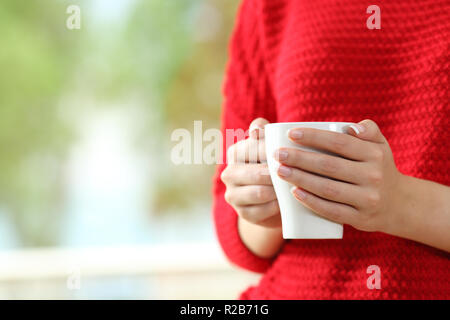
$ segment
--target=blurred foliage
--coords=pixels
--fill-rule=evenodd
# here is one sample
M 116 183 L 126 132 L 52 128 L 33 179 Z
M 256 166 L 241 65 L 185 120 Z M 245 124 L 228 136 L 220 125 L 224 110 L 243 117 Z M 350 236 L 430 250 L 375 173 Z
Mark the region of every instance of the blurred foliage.
M 110 57 L 108 65 L 115 65 L 114 72 L 109 71 L 109 86 L 104 88 L 103 92 L 112 94 L 114 98 L 132 93 L 142 97 L 149 112 L 145 113 L 147 125 L 142 133 L 138 147 L 150 153 L 154 150 L 160 150 L 152 155 L 160 166 L 152 178 L 152 183 L 157 186 L 149 208 L 152 214 L 163 214 L 167 211 L 190 207 L 201 201 L 207 203 L 211 197 L 211 177 L 215 169 L 213 165 L 176 166 L 170 162 L 170 149 L 175 144 L 170 141 L 171 132 L 177 128 L 186 128 L 192 132 L 194 120 L 202 120 L 204 130 L 211 127 L 220 128 L 220 114 L 222 102 L 221 90 L 226 61 L 228 56 L 228 43 L 239 1 L 221 0 L 188 0 L 170 1 L 149 0 L 138 2 L 125 29 L 111 34 L 120 39 L 108 50 L 102 50 L 102 58 Z
M 67 34 L 63 26 L 65 8 L 58 2 L 46 6 L 44 11 L 40 1 L 8 1 L 0 1 L 0 182 L 0 203 L 11 215 L 26 245 L 31 243 L 50 244 L 55 237 L 56 229 L 51 226 L 57 223 L 58 215 L 60 183 L 60 172 L 56 172 L 62 163 L 64 152 L 70 137 L 70 130 L 59 117 L 58 99 L 65 83 L 65 79 L 71 72 L 76 44 Z
M 222 101 L 222 85 L 226 62 L 228 57 L 228 43 L 234 22 L 236 12 L 239 1 L 214 0 L 197 2 L 198 6 L 191 17 L 193 21 L 190 44 L 193 44 L 189 53 L 185 57 L 168 89 L 165 101 L 165 116 L 167 120 L 167 125 L 164 136 L 169 137 L 173 129 L 185 128 L 193 133 L 193 121 L 198 120 L 203 120 L 203 132 L 209 128 L 220 128 L 220 117 Z M 164 172 L 159 178 L 159 190 L 153 207 L 155 212 L 163 212 L 168 208 L 187 207 L 192 205 L 200 199 L 207 201 L 211 199 L 211 178 L 216 166 L 210 165 L 187 165 L 176 166 L 168 161 Z M 195 31 L 202 32 L 195 38 Z M 169 154 L 171 150 L 166 150 L 165 155 Z M 172 182 L 176 176 L 176 183 Z M 208 29 L 214 29 L 206 33 Z
M 152 214 L 178 211 L 200 203 L 209 203 L 213 165 L 174 166 L 170 161 L 170 150 L 174 144 L 170 141 L 171 131 L 182 126 L 193 132 L 193 120 L 203 120 L 203 130 L 213 127 L 219 128 L 220 113 L 222 102 L 221 88 L 228 52 L 227 46 L 239 0 L 128 0 L 133 4 L 130 13 L 121 23 L 112 19 L 98 22 L 88 14 L 93 8 L 94 0 L 32 0 L 5 0 L 0 2 L 0 209 L 10 214 L 24 245 L 51 245 L 57 242 L 64 195 L 64 167 L 68 149 L 77 137 L 73 123 L 67 117 L 65 102 L 76 105 L 75 113 L 81 113 L 88 107 L 80 97 L 90 97 L 96 107 L 127 108 L 121 101 L 137 99 L 143 108 L 140 114 L 144 126 L 136 140 L 136 149 L 143 153 L 150 153 L 158 167 L 149 184 L 153 185 L 149 210 Z M 79 4 L 82 10 L 82 30 L 68 31 L 65 26 L 67 4 Z

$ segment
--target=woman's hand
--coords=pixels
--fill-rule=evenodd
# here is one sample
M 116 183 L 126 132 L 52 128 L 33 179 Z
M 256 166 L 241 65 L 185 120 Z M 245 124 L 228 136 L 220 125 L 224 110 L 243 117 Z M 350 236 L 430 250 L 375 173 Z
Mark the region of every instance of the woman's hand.
M 316 213 L 328 219 L 339 223 L 351 225 L 359 230 L 368 231 L 390 231 L 401 197 L 399 186 L 403 176 L 396 168 L 391 150 L 387 141 L 380 131 L 376 123 L 370 120 L 365 120 L 351 127 L 349 134 L 345 134 L 309 128 L 290 129 L 289 136 L 292 140 L 300 145 L 331 152 L 337 156 L 300 150 L 291 148 L 282 148 L 276 151 L 275 157 L 281 164 L 278 171 L 280 177 L 298 188 L 293 188 L 293 195 L 302 203 Z
M 264 126 L 268 121 L 259 117 L 250 124 L 250 137 L 235 144 L 228 149 L 227 156 L 227 166 L 222 173 L 221 178 L 226 186 L 225 199 L 235 210 L 238 215 L 238 230 L 241 240 L 249 250 L 259 257 L 269 259 L 275 257 L 280 250 L 284 242 L 282 235 L 280 210 L 266 162 L 266 158 L 264 138 Z
M 450 190 L 448 186 L 425 180 L 404 175 L 397 170 L 389 144 L 375 123 L 370 120 L 364 120 L 358 124 L 351 126 L 352 130 L 345 134 L 307 128 L 292 129 L 289 133 L 290 138 L 300 145 L 328 151 L 337 156 L 286 148 L 279 149 L 274 156 L 281 163 L 278 172 L 280 177 L 294 185 L 293 190 L 294 197 L 317 214 L 336 222 L 350 225 L 362 231 L 378 231 L 420 242 L 450 252 Z M 448 168 L 436 168 L 445 172 Z
M 227 159 L 228 165 L 222 173 L 221 178 L 226 187 L 225 199 L 235 210 L 241 218 L 250 223 L 266 227 L 281 227 L 281 221 L 278 203 L 269 173 L 266 161 L 265 145 L 264 140 L 264 126 L 268 121 L 259 117 L 253 121 L 250 126 L 250 137 L 235 144 L 230 147 L 227 152 Z

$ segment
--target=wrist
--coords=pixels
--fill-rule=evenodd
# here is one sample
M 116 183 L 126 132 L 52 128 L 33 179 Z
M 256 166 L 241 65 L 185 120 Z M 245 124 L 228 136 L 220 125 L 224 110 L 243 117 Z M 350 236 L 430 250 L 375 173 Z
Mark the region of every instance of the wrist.
M 398 172 L 398 176 L 392 191 L 391 189 L 392 195 L 391 203 L 387 208 L 387 220 L 383 227 L 380 231 L 391 235 L 403 237 L 405 233 L 410 227 L 411 217 L 409 207 L 415 198 L 414 193 L 414 178 Z
M 240 238 L 246 247 L 253 253 L 261 258 L 270 259 L 277 255 L 281 248 L 284 242 L 282 235 L 282 227 L 266 227 L 251 223 L 238 216 L 238 230 Z
M 388 215 L 392 217 L 388 227 L 385 232 L 392 235 L 412 240 L 419 241 L 423 234 L 424 227 L 427 223 L 426 220 L 430 218 L 436 210 L 435 206 L 438 205 L 433 197 L 433 186 L 428 184 L 427 181 L 401 174 L 398 185 L 395 191 L 396 195 L 395 205 Z

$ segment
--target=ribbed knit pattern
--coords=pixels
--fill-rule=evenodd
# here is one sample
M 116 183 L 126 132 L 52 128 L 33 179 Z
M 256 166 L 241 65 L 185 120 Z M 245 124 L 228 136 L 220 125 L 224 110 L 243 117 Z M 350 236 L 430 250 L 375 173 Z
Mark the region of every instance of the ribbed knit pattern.
M 240 9 L 230 48 L 230 57 L 224 89 L 225 101 L 222 119 L 224 128 L 246 129 L 255 117 L 264 117 L 273 122 L 310 121 L 347 121 L 358 122 L 369 117 L 377 122 L 391 146 L 398 169 L 405 174 L 450 185 L 450 109 L 449 105 L 450 1 L 406 0 L 377 1 L 285 0 L 244 0 Z M 343 240 L 291 240 L 286 242 L 281 252 L 273 261 L 262 259 L 252 254 L 241 241 L 237 229 L 237 214 L 224 200 L 225 187 L 218 177 L 226 165 L 219 165 L 214 182 L 214 218 L 219 241 L 229 259 L 241 267 L 264 274 L 259 284 L 246 290 L 240 298 L 247 299 L 450 299 L 450 255 L 442 251 L 411 241 L 376 232 L 361 232 L 345 224 Z M 367 7 L 376 3 L 381 9 L 381 30 L 370 30 L 366 27 Z M 381 268 L 381 290 L 367 288 L 367 267 L 375 264 Z

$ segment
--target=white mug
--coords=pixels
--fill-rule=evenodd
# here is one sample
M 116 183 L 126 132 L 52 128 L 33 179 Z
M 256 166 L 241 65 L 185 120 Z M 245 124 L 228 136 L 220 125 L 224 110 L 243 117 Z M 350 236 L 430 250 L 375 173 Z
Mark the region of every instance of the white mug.
M 281 214 L 283 238 L 286 239 L 342 239 L 343 235 L 343 226 L 319 216 L 296 200 L 291 192 L 292 185 L 279 177 L 277 171 L 280 164 L 274 157 L 275 151 L 282 147 L 295 148 L 310 151 L 331 154 L 327 152 L 301 146 L 293 142 L 288 136 L 288 130 L 295 128 L 312 128 L 333 131 L 341 133 L 346 133 L 349 126 L 353 124 L 348 122 L 291 122 L 287 123 L 273 123 L 265 125 L 265 141 L 268 167 L 279 205 Z

